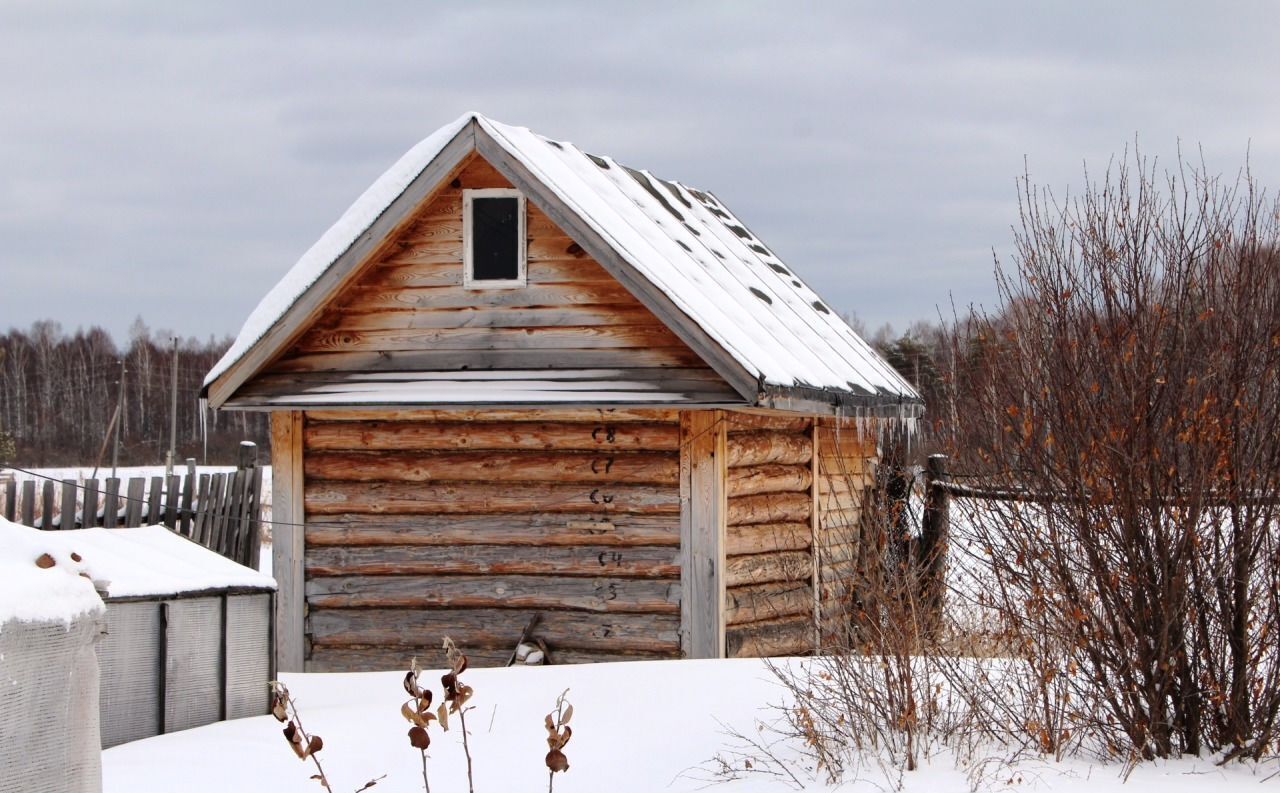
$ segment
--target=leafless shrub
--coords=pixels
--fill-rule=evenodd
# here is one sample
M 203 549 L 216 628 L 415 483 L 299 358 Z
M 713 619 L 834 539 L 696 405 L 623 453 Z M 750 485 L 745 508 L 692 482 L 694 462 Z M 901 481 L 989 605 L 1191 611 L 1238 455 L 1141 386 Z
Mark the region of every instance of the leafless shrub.
M 1001 683 L 1021 690 L 1025 733 L 1047 753 L 1084 745 L 1128 759 L 1209 751 L 1256 759 L 1277 749 L 1280 700 L 1280 569 L 1276 507 L 1280 486 L 1280 213 L 1246 172 L 1231 185 L 1183 164 L 1163 178 L 1148 160 L 1118 163 L 1080 196 L 1064 204 L 1025 181 L 1013 269 L 997 272 L 1002 308 L 961 322 L 954 339 L 956 401 L 982 431 L 966 433 L 957 468 L 984 473 L 983 481 L 1024 501 L 990 502 L 969 521 L 971 561 L 990 578 L 980 597 L 996 618 L 985 628 L 993 652 L 1016 659 Z

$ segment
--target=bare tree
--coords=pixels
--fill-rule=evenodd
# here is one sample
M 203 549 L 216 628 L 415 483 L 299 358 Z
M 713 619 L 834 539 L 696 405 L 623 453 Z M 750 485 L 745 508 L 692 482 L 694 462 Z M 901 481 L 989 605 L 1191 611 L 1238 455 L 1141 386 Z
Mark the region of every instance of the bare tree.
M 977 595 L 1000 623 L 992 628 L 1004 649 L 1029 661 L 1044 703 L 1042 744 L 1049 749 L 1086 731 L 1112 752 L 1147 758 L 1211 750 L 1258 758 L 1276 744 L 1280 692 L 1280 569 L 1276 501 L 1280 491 L 1280 209 L 1246 173 L 1225 183 L 1181 162 L 1170 174 L 1138 155 L 1115 163 L 1080 196 L 1063 203 L 1024 180 L 1013 268 L 997 272 L 1001 309 L 963 321 L 953 339 L 955 400 L 976 431 L 964 432 L 957 465 L 1014 494 L 1034 494 L 1033 503 L 1000 502 L 975 510 L 968 528 L 969 566 L 979 566 L 990 584 Z

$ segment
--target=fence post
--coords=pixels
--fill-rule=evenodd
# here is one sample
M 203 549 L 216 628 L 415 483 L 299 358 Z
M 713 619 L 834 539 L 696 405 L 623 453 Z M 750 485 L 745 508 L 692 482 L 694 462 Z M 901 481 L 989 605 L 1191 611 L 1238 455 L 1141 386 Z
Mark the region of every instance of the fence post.
M 947 456 L 935 453 L 927 459 L 925 481 L 925 507 L 922 519 L 919 550 L 923 579 L 921 587 L 922 603 L 927 635 L 935 639 L 941 626 L 944 602 L 946 561 L 949 530 L 950 491 L 944 486 L 951 481 L 947 469 Z
M 242 492 L 239 497 L 235 536 L 237 540 L 233 547 L 232 556 L 237 562 L 249 566 L 258 558 L 259 531 L 258 516 L 255 509 L 258 501 L 255 484 L 261 481 L 260 474 L 257 470 L 257 446 L 254 442 L 242 441 L 239 447 L 238 468 L 242 477 Z

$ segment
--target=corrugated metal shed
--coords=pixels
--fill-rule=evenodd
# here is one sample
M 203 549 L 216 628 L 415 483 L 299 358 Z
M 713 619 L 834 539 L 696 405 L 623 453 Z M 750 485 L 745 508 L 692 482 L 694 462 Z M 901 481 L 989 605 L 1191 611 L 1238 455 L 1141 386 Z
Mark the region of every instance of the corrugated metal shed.
M 611 159 L 472 113 L 433 133 L 385 173 L 307 253 L 255 309 L 231 349 L 205 379 L 215 407 L 287 343 L 305 306 L 341 281 L 336 270 L 358 266 L 353 255 L 391 214 L 410 211 L 404 201 L 419 180 L 439 176 L 444 161 L 478 151 L 587 248 L 630 290 L 670 324 L 737 392 L 739 405 L 810 410 L 817 404 L 844 415 L 871 414 L 913 418 L 923 410 L 919 395 L 808 286 L 712 194 L 624 166 Z M 398 398 L 378 383 L 338 384 L 315 396 L 315 405 L 341 401 L 373 404 L 449 402 L 450 395 L 436 392 L 450 387 L 458 399 L 468 393 L 465 383 L 437 383 L 409 378 L 396 386 Z M 645 401 L 645 387 L 623 390 L 613 401 Z M 512 404 L 528 400 L 529 394 L 507 394 Z M 571 391 L 553 383 L 546 393 Z M 556 402 L 540 392 L 534 402 Z M 581 402 L 581 394 L 562 397 Z

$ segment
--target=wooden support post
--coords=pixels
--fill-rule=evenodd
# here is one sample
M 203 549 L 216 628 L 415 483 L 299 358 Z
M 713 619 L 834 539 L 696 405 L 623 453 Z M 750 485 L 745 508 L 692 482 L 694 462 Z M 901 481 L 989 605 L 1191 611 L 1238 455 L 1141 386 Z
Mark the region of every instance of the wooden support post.
M 934 454 L 927 459 L 925 486 L 926 502 L 922 520 L 919 550 L 922 575 L 921 597 L 927 637 L 935 638 L 941 625 L 944 602 L 946 561 L 949 529 L 949 510 L 950 494 L 945 485 L 950 482 L 946 455 Z
M 182 535 L 190 537 L 192 532 L 191 530 L 193 510 L 193 491 L 196 479 L 196 467 L 194 458 L 187 458 L 186 462 L 187 472 L 182 489 L 182 498 L 178 529 Z
M 810 533 L 812 564 L 812 573 L 811 582 L 813 593 L 814 647 L 815 652 L 821 652 L 823 643 L 822 570 L 824 560 L 822 553 L 825 549 L 821 547 L 821 507 L 819 494 L 820 470 L 820 422 L 815 418 L 810 429 L 812 455 L 810 462 L 811 477 L 810 488 L 812 503 L 810 522 Z
M 721 411 L 685 411 L 681 417 L 681 573 L 683 594 L 681 612 L 685 658 L 722 658 L 725 654 L 725 583 L 724 578 L 727 499 L 725 486 L 727 477 L 726 424 Z
M 77 484 L 75 479 L 63 479 L 61 483 L 61 517 L 60 528 L 65 530 L 77 528 L 76 516 L 77 506 Z
M 302 672 L 305 664 L 304 629 L 305 611 L 303 563 L 305 550 L 303 484 L 303 415 L 301 411 L 272 412 L 272 454 L 273 502 L 272 506 L 273 572 L 277 582 L 275 621 L 276 669 L 280 672 Z

